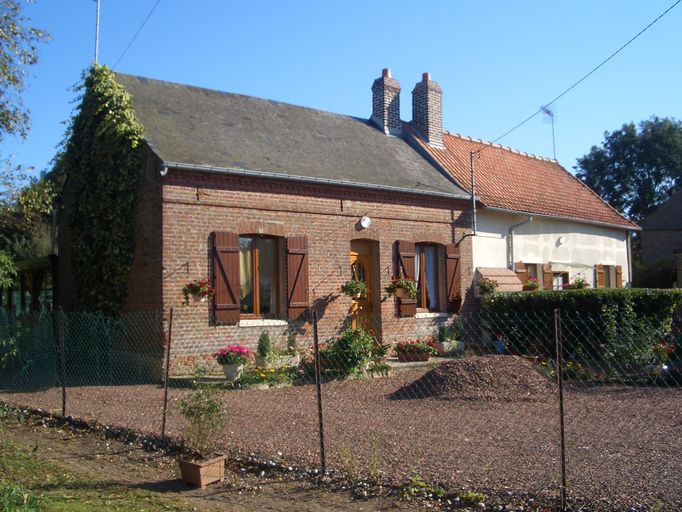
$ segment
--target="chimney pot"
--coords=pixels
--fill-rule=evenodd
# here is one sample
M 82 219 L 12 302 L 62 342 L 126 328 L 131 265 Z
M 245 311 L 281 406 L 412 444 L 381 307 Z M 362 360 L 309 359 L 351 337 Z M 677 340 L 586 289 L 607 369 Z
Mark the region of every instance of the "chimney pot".
M 399 135 L 402 130 L 402 123 L 400 119 L 400 86 L 397 80 L 393 79 L 389 68 L 383 68 L 381 77 L 376 79 L 372 86 L 372 114 L 371 119 L 373 123 L 385 133 Z
M 431 80 L 431 76 L 429 72 L 424 72 L 422 75 L 422 80 L 423 82 L 427 82 Z

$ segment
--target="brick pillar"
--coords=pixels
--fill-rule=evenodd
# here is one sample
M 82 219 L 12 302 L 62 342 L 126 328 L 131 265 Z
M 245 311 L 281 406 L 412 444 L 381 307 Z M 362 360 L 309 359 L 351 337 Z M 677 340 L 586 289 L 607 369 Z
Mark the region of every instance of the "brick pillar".
M 412 92 L 412 125 L 430 146 L 443 147 L 442 108 L 442 92 L 440 87 L 436 82 L 432 81 L 429 73 L 424 73 L 421 82 L 417 83 Z
M 400 107 L 400 86 L 397 80 L 392 78 L 390 69 L 383 69 L 381 77 L 376 79 L 372 86 L 372 114 L 371 119 L 377 126 L 387 134 L 397 134 L 401 133 Z

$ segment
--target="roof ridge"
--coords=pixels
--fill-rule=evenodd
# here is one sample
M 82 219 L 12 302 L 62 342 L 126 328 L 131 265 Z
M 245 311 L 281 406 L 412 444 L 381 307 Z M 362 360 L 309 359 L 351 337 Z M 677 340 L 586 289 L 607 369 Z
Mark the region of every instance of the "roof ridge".
M 489 141 L 475 138 L 457 133 L 452 133 L 444 129 L 444 134 L 473 142 L 479 143 L 488 146 L 508 151 L 512 153 L 542 161 L 552 162 L 559 164 L 558 160 L 522 151 L 514 148 Z

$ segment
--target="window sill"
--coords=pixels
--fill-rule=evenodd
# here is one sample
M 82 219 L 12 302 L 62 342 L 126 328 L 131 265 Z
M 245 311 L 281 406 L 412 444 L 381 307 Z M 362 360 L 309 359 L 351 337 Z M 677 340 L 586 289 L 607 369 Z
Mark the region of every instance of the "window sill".
M 430 319 L 449 318 L 451 315 L 447 313 L 441 312 L 418 312 L 414 315 L 416 319 Z
M 243 319 L 239 321 L 239 327 L 255 327 L 278 326 L 287 326 L 289 322 L 285 320 L 273 319 Z

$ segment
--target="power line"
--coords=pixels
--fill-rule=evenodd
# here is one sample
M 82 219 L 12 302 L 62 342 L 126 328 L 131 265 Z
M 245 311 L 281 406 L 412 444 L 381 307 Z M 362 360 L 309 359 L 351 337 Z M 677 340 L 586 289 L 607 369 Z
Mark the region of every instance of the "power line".
M 155 10 L 159 4 L 161 0 L 157 0 L 149 12 L 136 32 L 115 63 L 112 68 L 112 70 L 115 70 L 117 66 L 134 42 Z
M 560 99 L 576 87 L 603 66 L 638 38 L 651 27 L 678 5 L 682 0 L 678 0 L 669 7 L 633 37 L 591 70 L 553 99 L 545 103 L 539 109 L 494 140 L 493 144 L 499 141 L 525 124 L 536 116 L 544 111 L 547 107 Z M 482 148 L 474 152 L 481 153 Z

